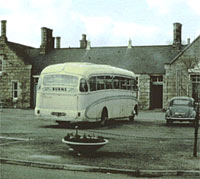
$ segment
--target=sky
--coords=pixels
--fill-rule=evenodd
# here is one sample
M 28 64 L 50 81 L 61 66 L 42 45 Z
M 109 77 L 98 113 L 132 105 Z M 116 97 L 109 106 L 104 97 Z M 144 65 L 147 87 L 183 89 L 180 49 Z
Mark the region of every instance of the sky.
M 37 0 L 0 0 L 0 20 L 7 20 L 7 37 L 9 41 L 31 46 L 38 48 L 41 43 L 41 27 L 47 27 L 53 29 L 53 37 L 61 36 L 61 48 L 76 47 L 80 47 L 80 41 L 82 37 L 82 34 L 87 34 L 87 40 L 91 42 L 91 47 L 114 46 L 127 46 L 130 38 L 133 46 L 154 45 L 167 45 L 172 43 L 173 39 L 173 23 L 178 22 L 182 24 L 182 38 L 183 44 L 187 44 L 187 39 L 190 38 L 191 42 L 198 36 L 200 35 L 200 0 Z

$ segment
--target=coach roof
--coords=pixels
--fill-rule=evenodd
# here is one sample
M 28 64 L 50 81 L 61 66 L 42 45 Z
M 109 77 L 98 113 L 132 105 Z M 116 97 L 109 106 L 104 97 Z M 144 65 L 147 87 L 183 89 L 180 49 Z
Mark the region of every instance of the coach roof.
M 43 70 L 41 74 L 52 73 L 68 73 L 78 75 L 82 75 L 87 77 L 93 74 L 113 74 L 120 75 L 133 76 L 135 75 L 133 72 L 119 68 L 108 65 L 104 65 L 89 63 L 79 63 L 73 62 L 75 63 L 65 63 L 52 65 L 48 66 Z

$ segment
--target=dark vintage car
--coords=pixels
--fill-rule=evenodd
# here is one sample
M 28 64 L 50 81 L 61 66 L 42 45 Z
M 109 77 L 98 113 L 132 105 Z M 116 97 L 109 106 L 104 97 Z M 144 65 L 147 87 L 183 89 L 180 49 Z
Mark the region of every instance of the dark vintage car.
M 195 122 L 196 113 L 195 106 L 195 102 L 193 98 L 187 97 L 175 97 L 171 99 L 169 103 L 169 106 L 165 114 L 166 123 L 168 124 L 172 124 L 174 121 L 178 121 L 183 122 L 188 121 L 194 124 Z

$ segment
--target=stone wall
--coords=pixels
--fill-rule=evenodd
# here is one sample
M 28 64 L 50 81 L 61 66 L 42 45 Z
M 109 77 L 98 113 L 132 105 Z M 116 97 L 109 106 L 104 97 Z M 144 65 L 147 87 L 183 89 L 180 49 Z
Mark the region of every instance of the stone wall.
M 175 78 L 173 71 L 174 70 L 172 70 L 170 65 L 165 65 L 166 74 L 163 77 L 163 108 L 166 109 L 168 105 L 168 103 L 171 97 L 172 97 L 176 95 L 176 91 L 175 86 L 176 88 L 176 82 L 174 78 Z
M 192 96 L 192 86 L 190 78 L 190 73 L 189 75 L 188 70 L 193 68 L 199 63 L 200 59 L 200 38 L 199 38 L 184 51 L 180 55 L 172 64 L 165 65 L 165 67 L 166 73 L 164 77 L 163 96 L 163 106 L 165 109 L 167 108 L 169 99 L 170 99 L 175 96 Z
M 10 107 L 14 106 L 18 108 L 26 108 L 30 107 L 31 89 L 31 65 L 25 65 L 25 64 L 21 58 L 12 50 L 7 46 L 7 44 L 1 41 L 0 44 L 0 55 L 3 60 L 3 71 L 0 76 L 0 97 L 1 101 L 3 101 L 5 107 Z M 12 84 L 13 80 L 14 81 L 18 82 L 18 99 L 14 102 L 12 95 L 13 95 Z
M 140 80 L 138 80 L 139 84 L 139 93 L 138 97 L 139 101 L 139 108 L 145 110 L 149 109 L 150 107 L 150 77 L 149 75 L 141 74 L 138 79 Z

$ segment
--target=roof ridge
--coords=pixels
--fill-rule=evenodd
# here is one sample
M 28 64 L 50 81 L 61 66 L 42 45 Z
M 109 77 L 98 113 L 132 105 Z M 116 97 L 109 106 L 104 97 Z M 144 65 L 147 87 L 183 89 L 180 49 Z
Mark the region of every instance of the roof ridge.
M 195 43 L 200 37 L 200 35 L 196 37 L 193 41 L 193 42 L 188 45 L 182 50 L 180 51 L 182 52 L 180 52 L 173 58 L 171 62 L 168 63 L 171 64 L 175 62 L 181 55 Z
M 35 49 L 35 47 L 33 47 L 21 44 L 9 41 L 7 43 L 9 44 L 10 42 L 10 44 L 19 46 L 28 48 Z

